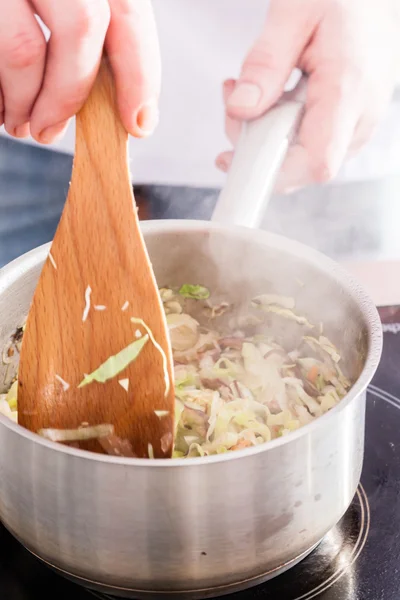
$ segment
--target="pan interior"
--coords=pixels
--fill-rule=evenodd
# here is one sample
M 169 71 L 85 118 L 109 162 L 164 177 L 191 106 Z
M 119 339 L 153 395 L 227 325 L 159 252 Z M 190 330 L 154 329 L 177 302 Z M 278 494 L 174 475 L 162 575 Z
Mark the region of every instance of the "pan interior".
M 318 336 L 323 325 L 323 332 L 337 347 L 342 355 L 346 373 L 353 381 L 357 379 L 364 365 L 369 343 L 368 326 L 363 308 L 357 298 L 357 292 L 351 289 L 351 283 L 343 284 L 332 263 L 319 256 L 298 245 L 274 236 L 245 234 L 240 235 L 234 230 L 199 228 L 187 231 L 182 225 L 174 230 L 157 229 L 154 225 L 145 235 L 148 249 L 159 286 L 180 286 L 185 283 L 202 284 L 209 288 L 215 301 L 223 300 L 244 306 L 253 296 L 265 293 L 271 293 L 293 297 L 296 302 L 296 313 L 306 317 L 315 326 L 310 335 Z M 0 344 L 2 349 L 8 345 L 10 337 L 25 319 L 42 266 L 42 260 L 20 261 L 16 268 L 21 275 L 10 277 L 11 283 L 2 286 L 3 290 L 0 296 Z M 292 350 L 304 333 L 304 328 L 285 319 L 279 319 L 269 324 L 278 342 Z M 0 391 L 6 391 L 17 370 L 18 353 L 9 364 L 0 363 Z

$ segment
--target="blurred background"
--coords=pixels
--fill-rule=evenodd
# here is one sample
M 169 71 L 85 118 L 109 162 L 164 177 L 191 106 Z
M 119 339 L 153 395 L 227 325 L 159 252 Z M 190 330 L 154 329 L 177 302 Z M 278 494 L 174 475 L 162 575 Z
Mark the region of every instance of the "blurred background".
M 159 30 L 164 73 L 160 109 L 160 124 L 154 135 L 148 140 L 130 140 L 130 153 L 134 187 L 142 219 L 182 218 L 209 219 L 225 176 L 214 167 L 215 155 L 231 146 L 224 135 L 222 81 L 238 74 L 242 60 L 254 40 L 265 17 L 266 3 L 255 0 L 205 0 L 193 10 L 194 0 L 155 0 L 154 4 Z M 385 118 L 372 141 L 357 156 L 347 161 L 337 179 L 329 185 L 313 186 L 289 196 L 273 196 L 262 227 L 309 244 L 338 260 L 387 260 L 400 258 L 400 241 L 396 226 L 400 219 L 400 87 L 395 95 Z M 71 172 L 75 125 L 71 123 L 65 139 L 50 147 L 40 147 L 31 140 L 15 141 L 0 128 L 0 267 L 21 254 L 52 239 L 66 198 Z M 240 19 L 226 20 L 227 11 L 232 8 L 232 1 Z

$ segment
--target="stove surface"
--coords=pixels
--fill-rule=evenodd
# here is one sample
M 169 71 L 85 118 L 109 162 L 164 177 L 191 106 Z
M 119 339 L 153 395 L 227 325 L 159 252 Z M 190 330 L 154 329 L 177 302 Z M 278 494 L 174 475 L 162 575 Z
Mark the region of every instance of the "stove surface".
M 368 392 L 366 424 L 366 441 L 364 467 L 360 485 L 349 509 L 337 526 L 329 532 L 317 548 L 299 564 L 280 576 L 264 584 L 227 597 L 231 600 L 257 600 L 261 599 L 282 600 L 310 600 L 315 597 L 321 600 L 398 600 L 400 560 L 400 511 L 398 505 L 398 498 L 400 494 L 400 453 L 396 450 L 400 443 L 400 371 L 398 367 L 400 360 L 400 306 L 380 309 L 384 332 L 384 346 L 381 364 Z M 105 600 L 109 600 L 110 596 L 88 591 L 57 575 L 33 557 L 0 525 L 0 596 L 9 600 L 38 600 L 44 596 L 44 588 L 49 585 L 56 600 L 92 600 L 96 597 Z

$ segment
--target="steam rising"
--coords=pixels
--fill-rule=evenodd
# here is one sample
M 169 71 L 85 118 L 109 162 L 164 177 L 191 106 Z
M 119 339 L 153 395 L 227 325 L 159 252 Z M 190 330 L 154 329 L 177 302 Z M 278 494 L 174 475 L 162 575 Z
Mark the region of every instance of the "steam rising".
M 266 293 L 289 297 L 294 299 L 297 314 L 303 315 L 316 327 L 312 334 L 317 337 L 322 332 L 337 346 L 343 357 L 346 374 L 353 379 L 357 378 L 363 366 L 367 350 L 368 335 L 364 317 L 357 302 L 355 289 L 350 291 L 345 289 L 340 268 L 320 254 L 298 244 L 273 235 L 245 229 L 228 231 L 210 230 L 196 231 L 196 226 L 193 231 L 182 232 L 174 236 L 174 243 L 169 245 L 168 256 L 164 250 L 167 243 L 165 238 L 171 235 L 166 233 L 155 236 L 148 236 L 146 240 L 159 286 L 180 286 L 187 282 L 203 285 L 212 290 L 213 302 L 232 300 L 241 315 L 248 310 L 249 301 L 255 296 Z M 293 348 L 304 333 L 302 326 L 279 319 L 270 318 L 269 331 L 286 348 Z

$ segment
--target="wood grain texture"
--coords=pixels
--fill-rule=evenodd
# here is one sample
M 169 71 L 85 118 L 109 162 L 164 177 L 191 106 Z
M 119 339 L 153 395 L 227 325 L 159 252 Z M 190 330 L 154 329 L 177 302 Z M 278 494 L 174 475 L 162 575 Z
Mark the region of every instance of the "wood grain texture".
M 20 424 L 34 432 L 42 428 L 77 428 L 83 423 L 95 424 L 112 423 L 118 436 L 129 439 L 137 456 L 148 457 L 148 443 L 152 444 L 155 457 L 171 457 L 174 408 L 174 394 L 172 357 L 165 318 L 155 279 L 140 230 L 128 168 L 128 136 L 117 115 L 112 76 L 104 58 L 92 93 L 76 119 L 76 146 L 71 183 L 66 204 L 52 245 L 51 256 L 45 263 L 29 314 L 21 352 L 18 398 Z M 91 373 L 112 355 L 117 353 L 135 340 L 135 331 L 144 329 L 131 322 L 131 317 L 140 317 L 146 322 L 166 354 L 171 385 L 169 393 L 165 398 L 165 385 L 161 354 L 149 340 L 139 357 L 116 378 L 105 383 L 93 383 L 78 389 L 85 373 Z M 86 321 L 82 321 L 85 305 L 85 292 L 89 285 L 91 289 L 91 307 Z M 100 452 L 98 442 L 85 442 L 79 446 Z M 129 378 L 128 393 L 117 381 L 123 378 Z M 169 415 L 160 419 L 153 410 L 169 410 Z M 65 392 L 57 375 L 70 385 Z M 96 311 L 94 305 L 104 305 L 106 310 Z M 120 309 L 127 301 L 130 307 L 124 311 Z

